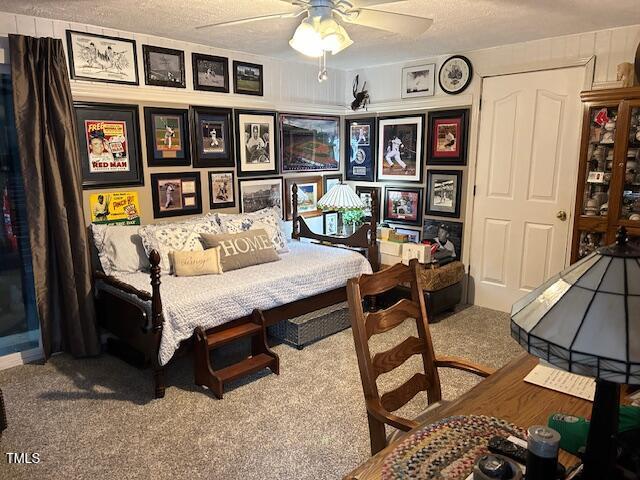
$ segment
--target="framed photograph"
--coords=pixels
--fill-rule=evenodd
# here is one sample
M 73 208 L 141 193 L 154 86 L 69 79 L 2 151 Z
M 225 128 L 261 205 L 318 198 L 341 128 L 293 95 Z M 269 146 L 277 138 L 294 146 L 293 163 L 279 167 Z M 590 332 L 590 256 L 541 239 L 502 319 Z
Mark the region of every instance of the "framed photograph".
M 282 177 L 270 177 L 272 178 L 251 179 L 239 180 L 240 194 L 240 209 L 242 213 L 250 213 L 265 208 L 277 208 L 283 215 L 283 199 L 282 195 L 283 189 L 283 182 Z
M 198 214 L 202 213 L 201 191 L 200 172 L 180 172 L 176 173 L 169 173 L 151 174 L 151 184 L 154 214 L 154 218 L 160 218 L 184 215 Z
M 229 77 L 228 58 L 224 57 L 214 56 L 196 53 L 192 53 L 192 64 L 194 89 L 197 90 L 226 93 L 229 93 Z
M 236 154 L 239 177 L 278 173 L 277 163 L 276 148 L 277 143 L 276 134 L 276 112 L 262 111 L 235 110 Z
M 338 235 L 338 212 L 331 212 L 327 213 L 323 213 L 323 231 L 324 235 L 334 235 L 332 236 Z
M 190 111 L 191 117 L 192 139 L 195 152 L 193 160 L 193 167 L 197 168 L 210 167 L 235 166 L 233 154 L 233 142 L 231 133 L 232 113 L 231 109 L 200 107 L 191 107 Z
M 428 240 L 438 245 L 438 248 L 433 257 L 438 260 L 451 259 L 462 260 L 463 223 L 459 222 L 446 221 L 429 219 L 425 219 L 423 227 L 423 240 Z
M 323 178 L 323 189 L 324 193 L 328 193 L 330 189 L 343 182 L 343 178 L 342 174 L 335 174 L 331 175 L 325 175 Z
M 233 61 L 234 87 L 234 93 L 241 94 L 263 96 L 263 67 L 262 65 L 238 61 Z
M 78 140 L 81 162 L 82 184 L 84 189 L 108 187 L 113 186 L 132 186 L 144 184 L 139 126 L 139 111 L 137 105 L 123 105 L 75 102 L 74 107 L 78 130 Z
M 235 207 L 235 190 L 234 171 L 211 171 L 208 172 L 209 184 L 210 208 L 213 209 Z
M 422 205 L 423 189 L 412 187 L 389 187 L 385 187 L 384 208 L 384 212 L 383 219 L 388 222 L 417 226 L 421 225 L 422 213 Z
M 429 133 L 428 144 L 429 146 L 427 160 L 427 165 L 440 165 L 463 166 L 467 164 L 467 152 L 468 110 L 462 110 L 442 111 L 429 113 Z
M 280 157 L 281 172 L 328 171 L 340 171 L 340 117 L 288 114 L 279 114 Z
M 184 51 L 148 45 L 142 45 L 143 53 L 145 76 L 145 83 L 148 85 L 181 88 L 186 88 L 184 55 Z
M 402 71 L 402 98 L 410 98 L 428 96 L 433 96 L 435 92 L 435 64 L 427 64 L 427 65 L 404 67 Z
M 427 190 L 426 215 L 445 216 L 459 218 L 460 214 L 460 210 L 462 183 L 462 171 L 446 170 L 429 170 L 427 176 Z
M 424 115 L 415 115 L 417 116 L 384 118 L 379 120 L 378 153 L 378 173 L 377 177 L 379 181 L 395 181 L 418 182 L 422 181 L 422 151 Z
M 400 234 L 407 234 L 409 237 L 409 241 L 412 242 L 416 243 L 420 243 L 421 235 L 421 231 L 419 230 L 411 229 L 407 228 L 395 227 L 395 231 Z
M 298 215 L 307 218 L 315 217 L 322 215 L 322 211 L 318 207 L 317 202 L 322 197 L 323 193 L 322 189 L 323 183 L 321 176 L 306 176 L 302 177 L 292 177 L 286 178 L 285 182 L 286 192 L 285 196 L 286 208 L 286 220 L 293 220 L 293 215 L 292 210 L 293 208 L 292 189 L 294 182 L 298 188 L 297 195 L 297 201 Z
M 346 152 L 348 159 L 346 170 L 346 179 L 352 181 L 367 181 L 371 182 L 375 180 L 375 156 L 376 152 L 375 133 L 375 118 L 366 118 L 368 119 L 346 120 L 346 133 L 345 137 L 349 139 L 349 143 L 346 146 Z
M 377 198 L 378 205 L 381 205 L 382 200 L 381 191 L 381 187 L 376 187 L 356 185 L 355 189 L 356 193 L 365 204 L 364 215 L 365 213 L 365 221 L 370 222 L 372 218 L 372 193 L 375 189 Z
M 190 155 L 188 110 L 150 107 L 144 107 L 147 151 L 147 165 L 152 166 L 187 166 L 191 164 Z
M 135 85 L 139 85 L 137 63 L 136 44 L 135 40 L 107 36 L 70 30 L 66 30 L 69 61 L 71 79 Z

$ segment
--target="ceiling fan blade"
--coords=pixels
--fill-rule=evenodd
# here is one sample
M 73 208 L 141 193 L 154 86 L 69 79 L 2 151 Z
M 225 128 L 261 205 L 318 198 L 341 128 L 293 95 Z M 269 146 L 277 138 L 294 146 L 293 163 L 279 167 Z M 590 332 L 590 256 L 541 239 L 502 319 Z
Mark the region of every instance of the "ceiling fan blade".
M 424 33 L 433 23 L 432 19 L 403 14 L 363 8 L 352 11 L 343 16 L 344 20 L 350 23 L 391 32 L 406 36 L 415 36 Z M 351 14 L 357 12 L 357 16 Z
M 306 13 L 306 9 L 302 9 L 302 10 L 295 12 L 275 14 L 252 17 L 230 21 L 208 24 L 195 27 L 196 31 L 197 30 L 214 27 L 229 26 L 239 25 L 252 22 L 272 19 L 295 18 L 305 13 Z
M 352 3 L 356 9 L 359 8 L 364 8 L 379 5 L 391 3 L 396 3 L 407 0 L 349 0 L 349 3 Z

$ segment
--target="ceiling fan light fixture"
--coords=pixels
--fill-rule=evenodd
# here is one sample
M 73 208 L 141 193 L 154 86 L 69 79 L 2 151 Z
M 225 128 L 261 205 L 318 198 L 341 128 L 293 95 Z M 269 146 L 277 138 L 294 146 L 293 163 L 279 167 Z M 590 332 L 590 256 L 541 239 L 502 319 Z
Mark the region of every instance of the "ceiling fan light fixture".
M 295 50 L 306 56 L 317 58 L 322 56 L 322 40 L 316 28 L 312 23 L 311 19 L 306 17 L 296 29 L 293 36 L 289 41 L 289 45 Z
M 335 55 L 349 46 L 353 44 L 345 29 L 331 16 L 318 16 L 305 18 L 296 29 L 289 43 L 292 48 L 306 56 L 317 58 L 322 56 L 324 52 L 329 52 Z

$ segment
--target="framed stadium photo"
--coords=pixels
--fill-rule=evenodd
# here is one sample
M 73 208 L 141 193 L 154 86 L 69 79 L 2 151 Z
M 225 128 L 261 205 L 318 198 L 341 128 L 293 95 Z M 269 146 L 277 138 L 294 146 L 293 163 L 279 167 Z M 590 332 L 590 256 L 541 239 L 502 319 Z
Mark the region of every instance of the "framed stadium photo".
M 467 151 L 468 109 L 461 110 L 440 111 L 429 113 L 428 142 L 428 146 L 427 165 L 438 165 L 463 166 L 467 164 Z
M 390 187 L 385 187 L 384 211 L 383 219 L 388 222 L 417 226 L 421 225 L 422 215 L 422 205 L 423 189 L 415 187 Z
M 423 136 L 424 114 L 407 117 L 387 117 L 379 120 L 378 129 L 378 169 L 377 180 L 384 181 L 420 182 L 422 178 L 422 154 Z
M 193 160 L 193 168 L 211 167 L 234 166 L 233 143 L 231 132 L 232 113 L 231 109 L 200 107 L 190 107 L 192 139 L 195 153 Z
M 233 61 L 234 85 L 234 93 L 259 96 L 263 96 L 263 67 L 262 65 L 238 61 Z
M 376 133 L 375 128 L 376 127 L 375 118 L 362 118 L 364 119 L 346 120 L 346 137 L 348 141 L 346 148 L 347 159 L 345 160 L 346 166 L 346 179 L 350 181 L 367 181 L 371 182 L 375 180 L 375 164 L 376 148 L 375 137 Z
M 281 172 L 328 171 L 340 171 L 340 117 L 290 114 L 278 114 L 280 145 L 280 158 Z
M 150 107 L 144 107 L 147 151 L 147 165 L 152 166 L 187 166 L 191 165 L 190 152 L 188 110 Z
M 160 218 L 184 215 L 202 214 L 200 171 L 188 172 L 169 173 L 151 174 L 151 185 L 153 204 L 154 218 Z
M 242 213 L 251 213 L 266 208 L 274 208 L 279 210 L 282 219 L 283 213 L 283 198 L 282 194 L 283 188 L 283 181 L 282 177 L 268 177 L 270 178 L 250 179 L 242 179 L 239 181 L 240 199 L 240 209 Z
M 225 93 L 229 93 L 229 79 L 228 58 L 224 57 L 214 56 L 196 53 L 192 53 L 192 64 L 194 89 L 199 90 Z
M 277 143 L 276 134 L 276 112 L 268 111 L 234 110 L 235 120 L 236 153 L 238 173 L 239 177 L 273 174 L 278 170 L 277 164 L 276 147 Z
M 148 45 L 142 45 L 143 51 L 145 78 L 145 84 L 150 85 L 157 86 L 181 88 L 186 88 L 184 55 L 184 51 Z

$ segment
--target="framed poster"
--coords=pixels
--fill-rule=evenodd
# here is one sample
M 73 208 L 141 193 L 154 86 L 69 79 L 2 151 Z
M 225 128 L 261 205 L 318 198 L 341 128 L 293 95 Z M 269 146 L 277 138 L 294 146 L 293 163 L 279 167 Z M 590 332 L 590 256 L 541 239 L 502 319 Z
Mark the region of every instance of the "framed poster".
M 139 85 L 137 63 L 136 44 L 135 40 L 107 36 L 70 30 L 66 31 L 71 79 L 135 85 Z
M 346 146 L 346 150 L 348 161 L 346 167 L 346 179 L 350 181 L 367 181 L 371 182 L 375 180 L 375 158 L 376 154 L 375 141 L 375 118 L 366 118 L 368 119 L 346 120 L 346 138 L 350 139 Z
M 144 107 L 147 151 L 147 165 L 152 166 L 187 166 L 191 164 L 190 155 L 188 110 L 150 107 Z
M 238 61 L 233 61 L 234 85 L 234 93 L 241 94 L 263 96 L 263 67 L 262 65 Z
M 280 158 L 281 172 L 328 171 L 340 171 L 340 117 L 290 114 L 278 114 L 280 146 Z
M 437 245 L 437 249 L 433 257 L 437 260 L 451 259 L 462 260 L 463 223 L 459 222 L 435 220 L 431 219 L 425 219 L 423 227 L 423 240 L 428 240 Z
M 427 190 L 428 191 L 425 215 L 444 216 L 459 218 L 460 214 L 460 210 L 462 183 L 462 171 L 458 170 L 429 170 L 427 177 Z
M 421 230 L 412 229 L 408 228 L 395 227 L 395 231 L 400 234 L 407 234 L 409 237 L 409 241 L 412 242 L 416 243 L 420 243 L 421 235 Z
M 335 236 L 338 235 L 338 212 L 331 212 L 327 213 L 323 213 L 323 235 L 331 235 Z
M 276 112 L 266 111 L 235 110 L 235 129 L 238 176 L 251 176 L 277 173 L 276 147 L 277 143 L 276 134 Z
M 323 184 L 321 176 L 306 176 L 302 177 L 292 177 L 286 178 L 286 192 L 285 196 L 286 208 L 286 220 L 293 220 L 293 203 L 292 190 L 293 184 L 297 184 L 298 189 L 296 202 L 297 200 L 298 215 L 307 218 L 315 217 L 322 215 L 322 211 L 318 207 L 317 203 L 323 194 L 322 188 Z
M 384 209 L 383 219 L 388 222 L 417 226 L 421 225 L 422 213 L 422 203 L 423 189 L 414 187 L 393 187 L 389 186 L 385 188 Z
M 440 111 L 429 113 L 429 131 L 427 165 L 435 165 L 463 166 L 467 164 L 467 146 L 468 116 L 469 110 L 465 109 L 463 110 Z
M 200 107 L 190 107 L 192 138 L 195 154 L 193 160 L 193 168 L 222 167 L 236 166 L 233 155 L 233 142 L 231 133 L 232 109 Z
M 331 175 L 325 175 L 323 178 L 323 190 L 325 194 L 330 191 L 333 187 L 342 183 L 343 179 L 342 174 L 335 174 Z
M 379 120 L 378 153 L 378 169 L 377 180 L 382 181 L 396 180 L 394 181 L 417 182 L 422 181 L 422 151 L 424 115 L 417 115 L 409 117 L 387 117 Z
M 178 173 L 169 173 L 151 174 L 151 184 L 154 214 L 154 218 L 159 218 L 176 216 L 198 214 L 202 213 L 200 172 L 180 172 Z
M 186 88 L 184 55 L 184 51 L 148 45 L 142 45 L 143 51 L 145 78 L 145 84 L 149 85 L 158 86 L 180 88 Z
M 94 103 L 75 102 L 74 107 L 78 130 L 78 141 L 81 162 L 82 184 L 84 189 L 114 186 L 131 186 L 144 184 L 140 139 L 138 106 Z
M 91 213 L 91 223 L 113 225 L 140 225 L 140 206 L 137 192 L 98 192 L 90 194 L 89 201 Z
M 376 187 L 356 185 L 355 189 L 356 193 L 365 204 L 364 212 L 365 218 L 367 222 L 371 221 L 372 215 L 372 192 L 375 191 L 378 204 L 380 207 L 381 201 L 382 203 L 381 189 L 380 187 Z M 375 219 L 379 221 L 379 218 Z
M 194 89 L 199 90 L 225 93 L 229 93 L 229 79 L 228 58 L 224 57 L 214 56 L 196 53 L 192 53 L 192 64 Z
M 283 181 L 282 177 L 269 177 L 271 178 L 251 179 L 242 179 L 239 181 L 240 193 L 240 209 L 242 213 L 249 213 L 266 208 L 275 208 L 279 210 L 282 217 L 284 212 L 282 195 L 283 189 Z
M 234 171 L 223 171 L 219 172 L 215 171 L 208 172 L 209 185 L 210 207 L 212 209 L 235 207 L 235 190 Z
M 402 98 L 410 98 L 428 96 L 433 96 L 435 92 L 435 64 L 427 64 L 427 65 L 404 67 L 402 71 Z

